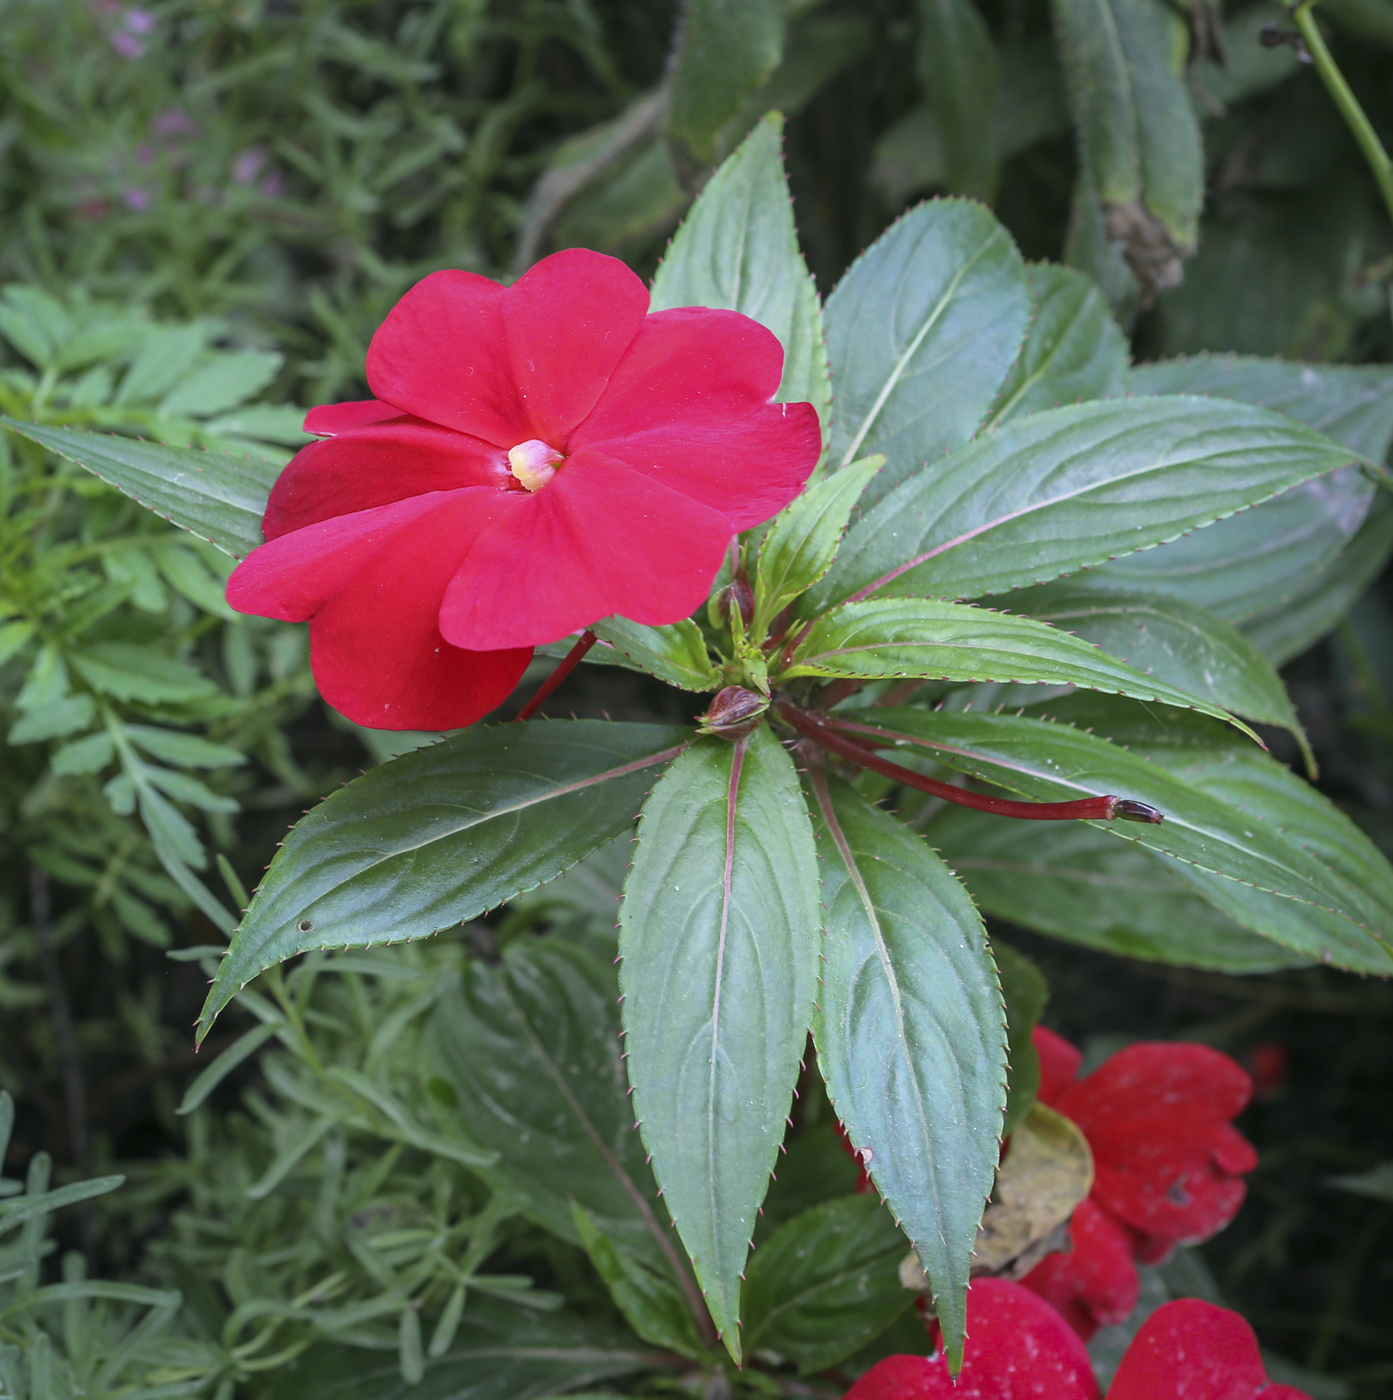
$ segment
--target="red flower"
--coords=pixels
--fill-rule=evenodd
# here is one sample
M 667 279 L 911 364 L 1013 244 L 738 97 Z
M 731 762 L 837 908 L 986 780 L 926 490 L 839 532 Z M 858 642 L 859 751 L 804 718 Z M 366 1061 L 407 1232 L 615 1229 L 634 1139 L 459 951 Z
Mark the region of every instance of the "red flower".
M 1049 1254 L 1021 1281 L 1056 1309 L 1085 1342 L 1101 1327 L 1121 1323 L 1130 1316 L 1139 1296 L 1140 1282 L 1133 1256 L 1133 1236 L 1091 1199 L 1085 1199 L 1076 1209 L 1069 1225 L 1071 1245 L 1069 1252 Z
M 227 600 L 240 611 L 310 623 L 313 670 L 325 698 L 355 721 L 383 728 L 445 728 L 468 724 L 501 702 L 519 678 L 533 649 L 614 614 L 655 626 L 687 617 L 706 597 L 732 535 L 772 517 L 801 490 L 820 453 L 820 427 L 811 405 L 771 403 L 782 371 L 783 349 L 770 331 L 736 312 L 693 308 L 647 314 L 648 294 L 640 280 L 616 259 L 572 249 L 544 260 L 509 288 L 461 270 L 433 273 L 404 296 L 372 339 L 366 369 L 376 400 L 315 409 L 306 430 L 329 436 L 298 453 L 272 491 L 263 526 L 268 543 L 253 551 L 231 576 Z
M 929 1357 L 899 1355 L 886 1358 L 861 1376 L 848 1392 L 844 1400 L 1098 1400 L 1099 1388 L 1082 1342 L 1053 1309 L 1018 1284 L 982 1277 L 970 1285 L 967 1306 L 967 1339 L 962 1370 L 954 1384 L 942 1353 Z M 1124 1355 L 1106 1400 L 1310 1400 L 1301 1391 L 1268 1382 L 1253 1332 L 1239 1315 L 1195 1299 L 1166 1303 L 1149 1318 Z
M 1268 1381 L 1255 1336 L 1246 1321 L 1238 1314 L 1194 1298 L 1166 1303 L 1149 1317 L 1125 1352 L 1108 1393 L 1108 1400 L 1310 1400 L 1303 1391 Z
M 1018 1284 L 984 1276 L 971 1282 L 967 1300 L 967 1338 L 962 1369 L 954 1384 L 941 1351 L 930 1357 L 899 1355 L 888 1357 L 862 1375 L 847 1393 L 844 1400 L 1028 1400 L 1097 1400 L 1098 1388 L 1084 1344 L 1049 1305 Z
M 1082 1055 L 1071 1045 L 1048 1029 L 1036 1028 L 1033 1038 L 1041 1063 L 1041 1100 L 1073 1120 L 1084 1132 L 1094 1156 L 1096 1176 L 1087 1211 L 1080 1207 L 1071 1226 L 1073 1252 L 1048 1257 L 1022 1281 L 1057 1306 L 1086 1340 L 1100 1326 L 1123 1320 L 1138 1290 L 1132 1256 L 1150 1264 L 1164 1258 L 1176 1244 L 1206 1239 L 1232 1221 L 1246 1193 L 1241 1175 L 1256 1166 L 1256 1153 L 1229 1121 L 1248 1104 L 1252 1081 L 1237 1063 L 1206 1046 L 1154 1041 L 1133 1045 L 1111 1057 L 1081 1082 L 1076 1078 Z

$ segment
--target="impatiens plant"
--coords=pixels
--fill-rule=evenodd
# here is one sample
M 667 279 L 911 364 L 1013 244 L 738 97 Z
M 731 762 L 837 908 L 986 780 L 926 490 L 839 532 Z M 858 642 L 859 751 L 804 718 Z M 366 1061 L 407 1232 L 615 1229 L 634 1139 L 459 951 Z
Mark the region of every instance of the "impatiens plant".
M 1100 295 L 1080 273 L 1026 263 L 986 208 L 950 198 L 912 208 L 865 252 L 822 306 L 798 250 L 772 117 L 711 178 L 647 291 L 617 263 L 577 250 L 547 258 L 507 290 L 465 272 L 438 272 L 405 296 L 376 335 L 366 365 L 375 401 L 314 410 L 307 446 L 273 487 L 244 459 L 11 422 L 241 560 L 228 597 L 240 609 L 310 622 L 314 670 L 329 703 L 369 726 L 439 730 L 474 722 L 506 698 L 536 648 L 561 664 L 515 722 L 471 727 L 371 770 L 310 811 L 285 839 L 218 968 L 199 1034 L 251 978 L 297 953 L 422 938 L 515 899 L 636 828 L 618 938 L 625 1070 L 652 1175 L 614 1168 L 638 1225 L 615 1231 L 583 1210 L 545 1223 L 582 1243 L 636 1332 L 681 1357 L 743 1356 L 742 1319 L 771 1286 L 768 1272 L 741 1280 L 809 1047 L 853 1149 L 923 1265 L 950 1367 L 961 1364 L 973 1246 L 998 1165 L 1009 1086 L 1014 1125 L 1033 1099 L 1027 1003 L 999 973 L 977 903 L 1047 932 L 1173 963 L 1251 971 L 1320 962 L 1382 976 L 1393 972 L 1393 871 L 1352 823 L 1267 751 L 1257 729 L 1305 740 L 1274 666 L 1347 608 L 1358 541 L 1387 518 L 1375 505 L 1393 414 L 1357 371 L 1205 360 L 1133 371 Z M 531 717 L 579 661 L 635 669 L 689 694 L 674 725 Z M 1099 1205 L 1145 1235 L 1177 1240 L 1205 1233 L 1179 1197 L 1128 1213 L 1128 1158 L 1087 1115 L 1116 1064 L 1053 1100 L 1096 1144 Z M 1159 894 L 1080 910 L 1066 877 L 1120 863 Z M 750 1324 L 750 1349 L 824 1368 L 854 1351 L 783 1340 L 767 1306 Z M 1228 1136 L 1217 1169 L 1237 1174 L 1248 1160 Z M 1299 619 L 1273 620 L 1275 602 L 1300 597 Z M 858 1230 L 885 1214 L 862 1197 Z M 1205 1129 L 1242 1107 L 1231 1094 Z

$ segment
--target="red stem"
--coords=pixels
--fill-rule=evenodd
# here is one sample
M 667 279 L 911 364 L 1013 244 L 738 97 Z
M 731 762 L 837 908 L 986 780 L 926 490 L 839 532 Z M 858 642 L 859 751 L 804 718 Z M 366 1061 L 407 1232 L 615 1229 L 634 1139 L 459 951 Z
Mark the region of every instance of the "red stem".
M 593 632 L 587 629 L 516 717 L 516 723 L 530 719 L 585 656 L 598 640 Z
M 1057 803 L 1008 800 L 990 797 L 932 779 L 883 758 L 845 734 L 837 732 L 816 717 L 783 701 L 777 707 L 778 712 L 796 731 L 828 751 L 910 787 L 966 807 L 1003 816 L 1034 820 L 1113 820 L 1117 818 L 1154 824 L 1163 821 L 1161 811 L 1147 804 L 1110 795 Z

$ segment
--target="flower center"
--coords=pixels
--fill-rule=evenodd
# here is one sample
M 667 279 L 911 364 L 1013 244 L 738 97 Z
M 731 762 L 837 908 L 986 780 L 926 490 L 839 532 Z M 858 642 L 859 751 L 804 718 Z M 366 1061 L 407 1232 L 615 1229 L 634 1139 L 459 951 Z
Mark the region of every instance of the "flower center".
M 544 441 L 533 439 L 521 443 L 509 449 L 508 456 L 511 473 L 528 492 L 535 492 L 542 488 L 556 473 L 557 468 L 566 457 Z

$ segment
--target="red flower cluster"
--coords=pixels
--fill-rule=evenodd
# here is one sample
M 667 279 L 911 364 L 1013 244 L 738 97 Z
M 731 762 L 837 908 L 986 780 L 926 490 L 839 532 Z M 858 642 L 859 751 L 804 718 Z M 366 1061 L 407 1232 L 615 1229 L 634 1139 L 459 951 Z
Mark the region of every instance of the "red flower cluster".
M 1116 1053 L 1080 1082 L 1077 1078 L 1081 1052 L 1053 1032 L 1038 1027 L 1033 1036 L 1041 1067 L 1040 1100 L 1075 1122 L 1086 1136 L 1095 1159 L 1095 1180 L 1091 1195 L 1077 1208 L 1071 1223 L 1072 1251 L 1048 1256 L 1022 1281 L 1056 1308 L 1085 1340 L 1100 1326 L 1123 1322 L 1136 1304 L 1139 1286 L 1135 1262 L 1159 1263 L 1176 1244 L 1203 1241 L 1231 1222 L 1246 1194 L 1241 1175 L 1256 1166 L 1256 1152 L 1231 1123 L 1252 1096 L 1251 1078 L 1232 1059 L 1202 1045 L 1172 1042 L 1142 1042 Z
M 967 1339 L 962 1370 L 954 1383 L 944 1356 L 891 1355 L 866 1372 L 848 1391 L 845 1400 L 1098 1400 L 1100 1393 L 1084 1344 L 1054 1309 L 1027 1289 L 1004 1280 L 984 1277 L 971 1283 L 967 1304 Z M 1198 1300 L 1181 1300 L 1164 1305 L 1146 1321 L 1125 1354 L 1107 1392 L 1107 1400 L 1309 1400 L 1302 1391 L 1269 1382 L 1253 1332 L 1239 1315 Z
M 263 523 L 267 541 L 233 572 L 227 601 L 240 611 L 310 624 L 312 667 L 324 698 L 354 721 L 383 729 L 448 728 L 469 724 L 504 700 L 521 675 L 534 649 L 615 614 L 652 626 L 680 621 L 704 601 L 733 534 L 771 518 L 801 490 L 821 453 L 820 425 L 810 404 L 773 404 L 784 355 L 776 336 L 751 319 L 731 311 L 691 308 L 648 314 L 648 290 L 623 263 L 588 250 L 569 250 L 546 258 L 509 288 L 462 270 L 433 273 L 404 296 L 373 337 L 366 363 L 373 400 L 312 410 L 305 428 L 328 439 L 303 448 L 276 482 Z

